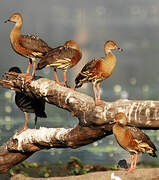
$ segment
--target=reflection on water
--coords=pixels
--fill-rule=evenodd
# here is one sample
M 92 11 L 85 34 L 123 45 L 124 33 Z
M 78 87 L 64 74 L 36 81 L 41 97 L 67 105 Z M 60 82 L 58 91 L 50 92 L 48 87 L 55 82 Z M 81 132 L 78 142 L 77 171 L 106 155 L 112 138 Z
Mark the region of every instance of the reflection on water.
M 24 24 L 22 32 L 37 34 L 51 46 L 56 47 L 64 43 L 66 40 L 73 39 L 79 43 L 83 53 L 83 58 L 78 64 L 68 72 L 69 81 L 69 85 L 73 86 L 75 78 L 85 63 L 95 57 L 99 57 L 104 56 L 104 52 L 103 48 L 104 42 L 110 39 L 114 40 L 120 47 L 125 50 L 121 53 L 115 52 L 117 59 L 117 65 L 111 77 L 101 84 L 101 98 L 108 101 L 113 101 L 120 98 L 159 100 L 158 89 L 159 76 L 158 71 L 159 63 L 158 59 L 159 53 L 159 1 L 151 0 L 140 1 L 124 0 L 98 1 L 94 0 L 90 1 L 77 1 L 73 0 L 61 1 L 54 0 L 50 1 L 36 0 L 33 1 L 29 0 L 25 1 L 19 0 L 6 0 L 1 2 L 0 11 L 0 15 L 5 21 L 13 12 L 18 11 L 23 14 Z M 71 155 L 76 156 L 86 163 L 116 163 L 119 159 L 127 157 L 128 154 L 118 146 L 114 140 L 113 135 L 92 144 L 75 150 L 67 149 L 60 149 L 38 152 L 31 157 L 29 161 L 36 161 L 40 162 L 47 161 L 56 162 L 60 160 L 67 161 Z M 7 141 L 17 130 L 22 128 L 24 124 L 24 114 L 18 109 L 14 103 L 14 92 L 0 88 L 0 138 L 1 144 Z M 9 38 L 9 34 L 13 25 L 9 24 L 5 24 L 0 20 L 1 27 L 0 32 L 1 45 L 0 52 L 1 59 L 0 76 L 12 66 L 18 65 L 24 71 L 26 71 L 27 63 L 27 59 L 13 52 L 10 45 Z M 47 105 L 46 110 L 48 117 L 47 119 L 39 119 L 38 125 L 48 127 L 74 127 L 78 122 L 76 118 L 71 116 L 70 113 L 51 105 Z M 52 69 L 46 67 L 44 70 L 37 72 L 37 75 L 41 75 L 50 79 L 54 79 Z M 159 137 L 157 137 L 158 131 L 145 131 L 158 146 Z M 93 96 L 89 84 L 85 84 L 79 91 L 87 94 Z M 30 115 L 28 126 L 33 129 L 34 123 L 34 116 Z M 156 159 L 144 155 L 142 159 L 151 161 L 155 161 Z

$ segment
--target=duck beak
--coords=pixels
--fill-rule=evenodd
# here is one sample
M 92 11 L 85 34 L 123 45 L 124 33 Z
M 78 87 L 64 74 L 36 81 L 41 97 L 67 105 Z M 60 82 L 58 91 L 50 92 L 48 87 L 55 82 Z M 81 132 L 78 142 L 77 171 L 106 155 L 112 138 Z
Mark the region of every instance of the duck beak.
M 116 122 L 116 120 L 114 118 L 113 120 L 108 123 L 111 124 L 115 124 Z
M 9 18 L 8 20 L 4 21 L 4 23 L 6 23 L 11 22 Z
M 122 50 L 123 52 L 123 49 L 118 47 L 117 44 L 114 48 L 114 50 L 117 50 L 121 52 Z
M 118 47 L 117 46 L 117 50 L 121 52 L 123 51 L 123 49 Z

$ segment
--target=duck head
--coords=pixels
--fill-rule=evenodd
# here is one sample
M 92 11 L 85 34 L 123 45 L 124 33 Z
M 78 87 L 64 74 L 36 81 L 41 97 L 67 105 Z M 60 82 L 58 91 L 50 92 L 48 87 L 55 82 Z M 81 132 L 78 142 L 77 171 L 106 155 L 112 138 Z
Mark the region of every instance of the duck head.
M 106 53 L 107 55 L 107 53 L 112 51 L 113 50 L 123 51 L 123 49 L 119 48 L 115 42 L 111 40 L 107 41 L 104 45 L 104 50 Z
M 127 119 L 126 115 L 122 112 L 118 112 L 120 113 L 115 114 L 114 118 L 114 122 L 120 124 L 124 126 L 126 125 L 128 120 Z
M 12 22 L 18 24 L 22 24 L 23 20 L 22 15 L 19 13 L 15 13 L 11 15 L 9 19 L 5 21 L 5 23 L 10 22 Z

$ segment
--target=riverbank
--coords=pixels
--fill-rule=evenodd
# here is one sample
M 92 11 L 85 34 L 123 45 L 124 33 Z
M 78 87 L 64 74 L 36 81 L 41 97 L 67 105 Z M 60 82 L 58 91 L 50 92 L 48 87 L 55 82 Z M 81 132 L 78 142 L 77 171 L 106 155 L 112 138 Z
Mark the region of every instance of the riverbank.
M 159 178 L 159 168 L 148 168 L 146 169 L 138 169 L 134 172 L 129 173 L 124 171 L 110 171 L 98 172 L 90 173 L 83 175 L 76 176 L 62 177 L 44 178 L 34 178 L 26 177 L 20 174 L 13 177 L 9 180 L 47 180 L 45 179 L 50 180 L 99 180 L 97 179 L 104 180 L 129 180 L 127 179 L 136 180 L 158 180 Z

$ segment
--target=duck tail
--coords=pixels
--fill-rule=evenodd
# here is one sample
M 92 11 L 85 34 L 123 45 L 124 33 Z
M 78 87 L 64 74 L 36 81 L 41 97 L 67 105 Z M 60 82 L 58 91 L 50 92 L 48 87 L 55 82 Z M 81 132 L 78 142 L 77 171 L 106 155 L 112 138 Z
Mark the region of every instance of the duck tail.
M 82 86 L 84 82 L 86 82 L 88 78 L 87 79 L 87 75 L 86 77 L 83 73 L 80 72 L 76 78 L 75 81 L 75 88 L 78 88 Z
M 157 155 L 154 149 L 151 154 L 150 152 L 149 154 L 150 156 L 158 158 L 157 157 Z
M 36 112 L 36 116 L 39 117 L 43 118 L 47 118 L 47 116 L 45 112 L 43 111 L 39 112 Z

